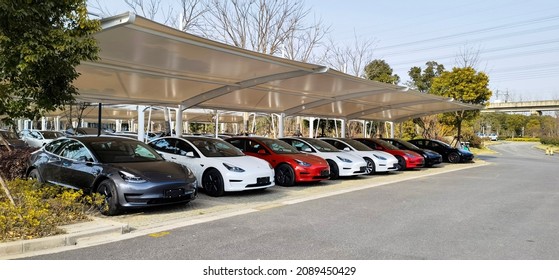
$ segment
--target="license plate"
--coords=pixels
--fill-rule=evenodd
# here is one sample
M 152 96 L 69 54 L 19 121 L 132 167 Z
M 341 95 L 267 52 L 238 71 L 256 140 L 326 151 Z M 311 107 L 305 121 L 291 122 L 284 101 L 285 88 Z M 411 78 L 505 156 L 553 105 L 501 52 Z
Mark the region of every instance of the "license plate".
M 270 178 L 268 177 L 260 177 L 258 178 L 257 179 L 257 184 L 269 184 L 270 182 Z
M 184 193 L 184 189 L 180 188 L 181 189 L 175 189 L 165 190 L 165 192 L 164 194 L 166 198 L 172 198 L 184 196 L 185 192 Z

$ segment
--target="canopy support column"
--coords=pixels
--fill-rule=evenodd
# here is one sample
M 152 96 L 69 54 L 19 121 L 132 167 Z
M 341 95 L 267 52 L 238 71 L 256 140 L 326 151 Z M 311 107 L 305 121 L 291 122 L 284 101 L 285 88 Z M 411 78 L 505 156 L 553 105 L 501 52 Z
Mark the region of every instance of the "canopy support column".
M 60 116 L 56 116 L 54 119 L 54 130 L 56 131 L 60 131 Z
M 138 133 L 138 140 L 144 142 L 145 138 L 145 128 L 144 111 L 146 108 L 146 106 L 141 106 L 140 104 L 137 108 L 138 114 L 138 123 L 137 127 Z
M 46 130 L 46 125 L 47 121 L 46 117 L 41 117 L 41 128 L 42 130 Z
M 183 116 L 182 111 L 183 113 L 184 107 L 181 105 L 179 105 L 176 112 L 175 127 L 175 136 L 180 137 L 182 136 L 183 132 Z
M 218 131 L 219 129 L 219 111 L 216 110 L 215 115 L 215 137 L 216 139 L 220 137 L 218 137 L 219 131 Z
M 340 120 L 341 122 L 341 136 L 339 137 L 345 138 L 346 136 L 346 119 L 342 119 Z
M 314 138 L 314 126 L 313 126 L 315 118 L 314 117 L 310 117 L 309 120 L 309 136 L 310 138 Z
M 278 138 L 284 137 L 284 119 L 285 115 L 284 113 L 280 113 L 279 115 L 278 113 Z
M 101 135 L 102 127 L 102 103 L 99 103 L 98 106 L 98 123 L 97 136 L 99 136 Z

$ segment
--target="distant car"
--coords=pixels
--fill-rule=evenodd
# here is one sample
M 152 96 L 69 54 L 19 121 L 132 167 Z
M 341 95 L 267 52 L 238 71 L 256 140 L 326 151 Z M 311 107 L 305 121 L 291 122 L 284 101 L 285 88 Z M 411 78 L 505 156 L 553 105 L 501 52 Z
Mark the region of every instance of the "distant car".
M 135 208 L 177 203 L 184 203 L 195 199 L 197 193 L 195 176 L 189 169 L 179 164 L 165 161 L 158 153 L 149 146 L 139 141 L 121 137 L 111 136 L 83 136 L 56 139 L 31 154 L 27 171 L 27 176 L 40 181 L 76 189 L 82 189 L 86 192 L 97 192 L 105 195 L 105 201 L 100 210 L 104 215 L 116 215 L 124 208 Z
M 105 133 L 108 135 L 112 135 L 126 137 L 132 139 L 138 139 L 138 134 L 137 132 L 125 131 L 121 131 L 117 132 Z M 147 141 L 151 141 L 160 137 L 161 137 L 161 134 L 157 133 L 149 132 L 145 132 L 145 135 L 144 135 L 147 140 Z M 97 131 L 95 134 L 96 135 Z
M 330 175 L 329 165 L 323 158 L 316 156 L 300 152 L 285 142 L 275 139 L 263 137 L 252 137 L 237 136 L 224 139 L 241 150 L 243 153 L 263 159 L 270 163 L 275 170 L 275 183 L 282 186 L 290 186 L 296 183 L 307 182 L 316 182 L 328 179 Z
M 389 138 L 380 138 L 383 140 L 401 149 L 413 151 L 423 156 L 425 163 L 425 167 L 431 167 L 437 164 L 442 163 L 442 155 L 434 151 L 427 149 L 420 148 L 406 141 L 401 139 Z
M 254 157 L 245 155 L 242 151 L 235 147 L 231 144 L 220 139 L 211 138 L 200 136 L 190 136 L 186 137 L 164 137 L 156 139 L 149 143 L 150 146 L 161 153 L 166 160 L 172 161 L 186 166 L 193 171 L 198 180 L 198 187 L 202 187 L 209 196 L 220 196 L 227 192 L 269 188 L 275 185 L 274 176 L 274 170 L 270 164 L 264 160 Z
M 399 170 L 398 160 L 391 154 L 381 151 L 375 150 L 358 141 L 348 138 L 319 138 L 322 140 L 330 144 L 340 150 L 357 155 L 365 159 L 367 163 L 367 174 L 371 174 L 383 172 L 394 171 Z
M 57 131 L 39 130 L 25 130 L 20 133 L 21 139 L 25 142 L 31 147 L 41 147 L 49 143 L 55 139 L 62 137 L 65 137 L 63 133 Z
M 367 173 L 367 162 L 360 156 L 345 153 L 324 141 L 314 138 L 292 137 L 279 138 L 279 139 L 288 143 L 299 151 L 315 155 L 321 157 L 327 161 L 330 167 L 330 179 L 337 179 L 338 177 L 359 175 Z
M 90 135 L 90 136 L 94 135 L 98 135 L 98 128 L 84 127 L 80 127 L 76 128 L 70 128 L 65 131 L 66 136 L 79 136 Z M 101 128 L 101 133 L 102 135 L 110 133 L 111 132 L 106 130 L 102 129 Z
M 15 132 L 6 130 L 0 130 L 0 148 L 5 146 L 4 142 L 5 140 L 11 148 L 21 148 L 28 147 L 28 145 L 25 141 L 21 140 Z
M 399 166 L 399 170 L 404 170 L 418 168 L 423 167 L 425 163 L 424 157 L 414 151 L 408 150 L 404 150 L 397 147 L 387 142 L 377 138 L 353 138 L 356 140 L 364 144 L 373 149 L 386 152 L 391 154 L 397 158 Z
M 473 161 L 474 155 L 469 151 L 462 149 L 453 148 L 448 144 L 444 142 L 438 140 L 430 139 L 414 139 L 407 141 L 419 147 L 432 150 L 442 155 L 444 161 L 452 163 L 466 162 Z
M 494 133 L 492 133 L 487 137 L 492 141 L 497 141 L 498 139 L 498 135 Z

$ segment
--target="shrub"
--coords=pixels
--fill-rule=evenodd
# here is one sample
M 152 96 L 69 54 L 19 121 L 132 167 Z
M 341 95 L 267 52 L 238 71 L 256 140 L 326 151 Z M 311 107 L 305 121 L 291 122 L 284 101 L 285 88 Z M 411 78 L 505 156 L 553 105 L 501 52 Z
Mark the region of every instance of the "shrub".
M 461 137 L 462 141 L 465 142 L 469 142 L 469 146 L 472 147 L 477 148 L 481 148 L 483 142 L 481 138 L 476 135 L 472 132 L 464 132 Z
M 9 151 L 3 147 L 0 151 L 0 174 L 7 180 L 12 180 L 18 178 L 24 178 L 26 174 L 25 173 L 30 155 L 34 151 L 38 148 L 23 148 L 13 149 Z
M 559 137 L 541 137 L 540 140 L 541 143 L 547 145 L 552 145 L 559 146 Z
M 59 234 L 64 232 L 57 226 L 88 220 L 88 213 L 97 212 L 104 198 L 98 194 L 84 195 L 83 192 L 52 185 L 41 185 L 34 180 L 28 180 L 16 179 L 7 182 L 7 186 L 14 200 L 15 206 L 10 202 L 7 196 L 4 192 L 0 192 L 0 241 L 4 242 L 22 239 L 29 239 L 54 235 Z
M 539 142 L 540 140 L 540 138 L 537 138 L 527 137 L 525 138 L 509 138 L 505 140 L 509 141 L 526 142 Z

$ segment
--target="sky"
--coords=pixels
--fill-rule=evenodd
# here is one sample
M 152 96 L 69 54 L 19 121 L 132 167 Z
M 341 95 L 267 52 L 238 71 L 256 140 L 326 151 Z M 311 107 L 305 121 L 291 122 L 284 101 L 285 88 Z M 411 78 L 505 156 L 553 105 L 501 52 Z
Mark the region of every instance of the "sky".
M 486 73 L 490 79 L 490 89 L 494 92 L 491 101 L 520 101 L 559 100 L 559 26 L 559 0 L 534 0 L 530 1 L 508 0 L 472 0 L 468 1 L 428 0 L 424 1 L 410 0 L 379 1 L 375 0 L 304 0 L 306 7 L 310 8 L 312 17 L 321 18 L 323 23 L 330 26 L 330 35 L 337 44 L 351 45 L 355 39 L 374 41 L 373 58 L 386 61 L 400 77 L 401 85 L 409 79 L 408 72 L 410 68 L 416 66 L 424 68 L 427 61 L 434 61 L 444 65 L 447 71 L 458 65 L 455 60 L 465 51 L 478 53 L 478 62 L 475 69 Z M 123 0 L 97 0 L 115 15 L 129 10 Z M 161 0 L 171 5 L 181 0 Z

